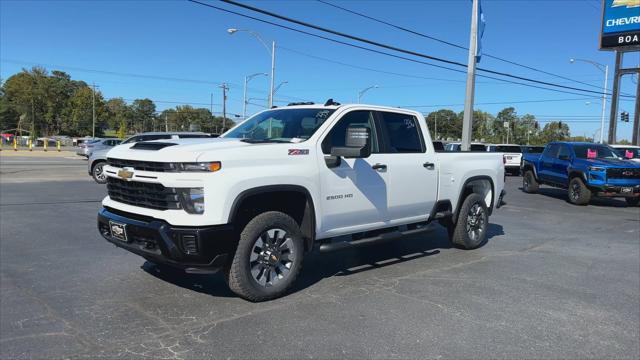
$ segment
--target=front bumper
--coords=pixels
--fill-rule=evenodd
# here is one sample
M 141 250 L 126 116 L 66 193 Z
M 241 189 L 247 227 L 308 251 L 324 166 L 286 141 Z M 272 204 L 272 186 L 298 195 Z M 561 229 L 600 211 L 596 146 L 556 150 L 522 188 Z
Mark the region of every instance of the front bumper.
M 630 186 L 608 185 L 599 185 L 595 186 L 591 185 L 591 191 L 595 193 L 599 197 L 627 197 L 631 198 L 636 197 L 640 197 L 640 185 Z
M 236 241 L 235 231 L 231 225 L 222 225 L 195 227 L 172 226 L 165 221 L 124 212 L 109 208 L 103 208 L 98 212 L 97 223 L 99 232 L 106 240 L 119 247 L 141 256 L 151 262 L 168 265 L 182 269 L 190 273 L 213 273 L 221 269 L 226 263 L 230 255 L 235 251 Z M 122 224 L 126 230 L 127 241 L 120 240 L 112 236 L 110 223 Z

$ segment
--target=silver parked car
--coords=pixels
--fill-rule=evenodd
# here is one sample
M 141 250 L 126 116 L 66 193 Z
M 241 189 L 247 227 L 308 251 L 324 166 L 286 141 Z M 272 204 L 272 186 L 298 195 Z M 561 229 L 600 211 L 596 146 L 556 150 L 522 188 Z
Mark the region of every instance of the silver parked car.
M 169 139 L 192 138 L 211 138 L 215 136 L 201 132 L 147 132 L 134 135 L 119 144 L 121 145 L 147 141 Z M 92 151 L 88 160 L 88 172 L 98 184 L 104 184 L 107 182 L 107 178 L 103 171 L 103 168 L 107 161 L 107 153 L 113 147 L 106 147 L 99 150 Z
M 96 151 L 100 151 L 104 149 L 110 149 L 115 146 L 120 144 L 122 140 L 115 138 L 104 138 L 100 139 L 93 139 L 84 143 L 80 145 L 76 155 L 84 156 L 88 158 L 90 157 L 92 153 Z

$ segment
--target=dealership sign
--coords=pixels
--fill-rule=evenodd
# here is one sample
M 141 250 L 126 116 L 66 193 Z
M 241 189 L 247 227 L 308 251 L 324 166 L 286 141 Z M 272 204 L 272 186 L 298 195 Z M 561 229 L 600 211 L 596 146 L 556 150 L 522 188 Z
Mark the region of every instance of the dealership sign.
M 602 28 L 600 46 L 601 49 L 612 49 L 619 48 L 636 47 L 640 46 L 640 0 L 604 0 Z

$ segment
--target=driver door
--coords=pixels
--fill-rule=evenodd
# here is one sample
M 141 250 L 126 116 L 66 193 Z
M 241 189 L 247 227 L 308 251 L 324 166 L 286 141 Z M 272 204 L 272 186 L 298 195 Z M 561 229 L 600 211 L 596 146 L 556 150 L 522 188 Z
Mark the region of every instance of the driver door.
M 319 173 L 321 188 L 321 204 L 323 216 L 319 237 L 329 237 L 364 231 L 383 226 L 387 218 L 387 184 L 388 178 L 386 168 L 380 167 L 384 154 L 380 154 L 379 132 L 373 112 L 362 110 L 355 110 L 344 114 L 325 135 L 321 142 Z M 371 129 L 371 155 L 367 158 L 361 158 L 349 159 L 341 158 L 339 166 L 331 167 L 325 163 L 324 156 L 330 155 L 332 147 L 344 146 L 348 127 L 365 127 Z

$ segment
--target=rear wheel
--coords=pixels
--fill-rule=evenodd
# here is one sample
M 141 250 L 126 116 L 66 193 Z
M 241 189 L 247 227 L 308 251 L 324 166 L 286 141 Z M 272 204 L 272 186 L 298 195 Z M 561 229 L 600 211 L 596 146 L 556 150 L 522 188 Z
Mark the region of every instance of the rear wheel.
M 524 174 L 523 179 L 523 188 L 524 192 L 529 193 L 533 193 L 537 192 L 539 188 L 539 184 L 536 179 L 535 176 L 531 170 L 527 170 Z
M 464 201 L 460 209 L 456 224 L 451 237 L 451 241 L 457 246 L 466 249 L 473 249 L 479 247 L 485 242 L 488 223 L 488 211 L 485 203 L 483 197 L 478 194 L 472 193 Z
M 638 206 L 640 203 L 640 197 L 635 197 L 633 198 L 625 198 L 626 201 L 629 206 Z
M 568 193 L 568 197 L 570 202 L 576 205 L 587 205 L 591 198 L 591 192 L 586 186 L 580 177 L 575 177 L 570 180 L 569 184 Z
M 226 272 L 226 279 L 231 290 L 243 298 L 252 301 L 262 301 L 272 299 L 283 295 L 291 286 L 294 282 L 301 269 L 304 253 L 303 249 L 304 245 L 302 234 L 298 225 L 293 218 L 281 212 L 273 211 L 260 214 L 247 223 L 241 234 L 236 252 Z
M 92 168 L 92 176 L 95 181 L 100 184 L 106 184 L 107 180 L 107 176 L 104 172 L 104 165 L 107 164 L 103 161 L 96 163 Z

